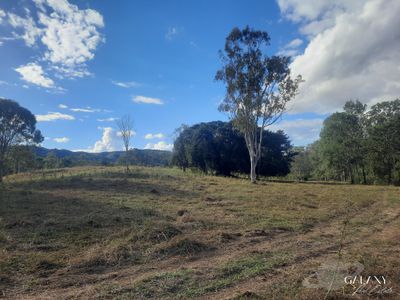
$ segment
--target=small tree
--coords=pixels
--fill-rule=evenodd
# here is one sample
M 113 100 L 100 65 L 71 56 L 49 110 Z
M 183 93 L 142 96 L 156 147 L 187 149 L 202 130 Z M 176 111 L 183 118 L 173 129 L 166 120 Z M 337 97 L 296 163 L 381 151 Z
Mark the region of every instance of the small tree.
M 33 169 L 35 164 L 35 155 L 30 147 L 25 145 L 17 145 L 9 148 L 9 149 L 6 156 L 6 160 L 8 160 L 9 169 L 14 173 L 18 173 L 22 171 L 26 171 L 30 169 Z
M 250 174 L 251 182 L 256 183 L 256 168 L 261 155 L 261 147 L 263 140 L 263 130 L 277 121 L 285 110 L 287 102 L 296 95 L 301 78 L 291 79 L 289 67 L 290 57 L 274 56 L 269 57 L 266 53 L 266 48 L 270 43 L 270 38 L 267 32 L 257 31 L 247 27 L 242 30 L 234 28 L 226 39 L 224 53 L 220 52 L 224 67 L 216 73 L 216 80 L 223 81 L 226 85 L 227 92 L 225 98 L 219 108 L 223 112 L 229 113 L 233 123 L 244 135 L 249 154 L 251 167 Z
M 6 154 L 10 147 L 14 145 L 25 144 L 34 144 L 42 142 L 43 138 L 39 130 L 36 130 L 36 117 L 28 110 L 20 106 L 17 102 L 6 99 L 0 99 L 0 183 L 4 174 L 5 162 Z
M 296 153 L 293 160 L 291 164 L 291 170 L 290 168 L 291 173 L 295 178 L 297 180 L 308 180 L 311 176 L 312 171 L 312 166 L 309 153 L 305 147 L 298 147 L 295 151 Z
M 125 151 L 125 159 L 126 171 L 128 174 L 129 170 L 129 154 L 131 137 L 133 136 L 133 121 L 129 115 L 126 115 L 116 121 L 119 131 L 118 135 L 121 136 L 123 143 Z
M 44 160 L 44 165 L 46 169 L 54 169 L 59 168 L 61 164 L 59 163 L 61 162 L 60 160 L 55 153 L 56 152 L 50 151 L 47 155 Z

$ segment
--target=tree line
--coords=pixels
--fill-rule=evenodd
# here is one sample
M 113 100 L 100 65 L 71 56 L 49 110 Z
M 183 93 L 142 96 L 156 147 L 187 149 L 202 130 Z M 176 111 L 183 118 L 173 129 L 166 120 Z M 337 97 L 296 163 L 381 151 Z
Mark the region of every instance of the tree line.
M 2 175 L 15 174 L 22 172 L 50 169 L 65 168 L 80 166 L 126 166 L 126 155 L 125 151 L 104 152 L 100 153 L 76 152 L 67 150 L 53 149 L 48 149 L 32 145 L 20 145 L 11 145 L 5 154 L 2 166 Z M 167 151 L 140 149 L 130 149 L 128 155 L 129 165 L 150 166 L 169 166 L 172 154 Z
M 377 103 L 369 108 L 359 101 L 347 101 L 343 108 L 343 112 L 337 112 L 328 117 L 324 122 L 320 135 L 320 139 L 304 148 L 300 149 L 292 164 L 292 175 L 296 178 L 302 180 L 314 179 L 319 180 L 334 180 L 347 181 L 351 183 L 377 183 L 400 184 L 400 99 Z
M 152 166 L 165 166 L 169 165 L 172 154 L 166 151 L 132 149 L 125 147 L 125 151 L 119 151 L 99 153 L 74 152 L 67 150 L 61 150 L 55 149 L 51 150 L 36 146 L 41 143 L 44 139 L 40 131 L 36 127 L 37 122 L 35 116 L 27 109 L 19 105 L 16 101 L 0 98 L 0 183 L 5 175 L 22 172 L 35 170 L 60 168 L 87 165 L 125 165 L 130 164 Z M 122 118 L 125 123 L 118 124 L 125 142 L 127 137 L 132 135 L 132 128 L 130 127 L 130 120 L 126 118 Z M 123 124 L 127 126 L 120 129 Z
M 179 135 L 175 140 L 172 160 L 172 164 L 177 166 L 185 170 L 189 168 L 199 170 L 207 174 L 230 176 L 239 173 L 245 174 L 250 172 L 251 166 L 245 140 L 243 134 L 235 128 L 232 122 L 213 121 L 215 122 L 202 123 L 191 126 L 191 127 L 183 125 L 178 131 Z M 267 176 L 283 176 L 289 173 L 293 155 L 292 146 L 288 138 L 283 131 L 273 132 L 264 129 L 262 133 L 264 140 L 261 150 L 260 159 L 256 170 L 258 175 Z

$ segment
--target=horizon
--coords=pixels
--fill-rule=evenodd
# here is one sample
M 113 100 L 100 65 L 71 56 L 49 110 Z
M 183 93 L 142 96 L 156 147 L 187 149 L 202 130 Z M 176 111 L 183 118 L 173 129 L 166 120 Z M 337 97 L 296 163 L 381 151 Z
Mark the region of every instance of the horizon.
M 157 1 L 155 7 L 144 1 L 125 1 L 116 5 L 102 1 L 71 1 L 21 0 L 0 2 L 0 53 L 3 58 L 0 70 L 0 97 L 14 100 L 34 113 L 38 121 L 37 126 L 45 137 L 42 147 L 74 151 L 95 152 L 121 151 L 122 147 L 114 121 L 126 114 L 131 114 L 135 124 L 132 147 L 139 149 L 172 150 L 174 130 L 182 124 L 190 125 L 217 120 L 227 121 L 228 117 L 216 109 L 225 93 L 225 87 L 214 80 L 215 73 L 221 66 L 218 51 L 224 47 L 225 38 L 234 27 L 242 28 L 247 25 L 255 29 L 268 31 L 272 41 L 267 53 L 292 56 L 291 70 L 293 76 L 300 74 L 305 81 L 300 87 L 300 93 L 292 102 L 281 121 L 267 128 L 274 131 L 281 129 L 289 136 L 294 146 L 304 146 L 318 139 L 323 120 L 332 113 L 339 110 L 347 100 L 357 99 L 369 105 L 398 98 L 400 91 L 398 66 L 400 38 L 388 28 L 398 28 L 400 24 L 396 12 L 400 10 L 400 3 L 395 1 L 370 0 L 362 3 L 354 1 L 340 2 L 321 1 L 317 4 L 294 0 L 264 1 L 235 1 L 203 2 Z

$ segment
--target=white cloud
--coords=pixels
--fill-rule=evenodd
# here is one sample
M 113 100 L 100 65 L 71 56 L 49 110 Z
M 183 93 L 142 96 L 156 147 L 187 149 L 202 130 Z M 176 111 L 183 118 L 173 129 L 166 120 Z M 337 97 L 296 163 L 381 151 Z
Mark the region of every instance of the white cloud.
M 36 115 L 36 118 L 38 122 L 50 121 L 63 120 L 75 120 L 75 117 L 71 115 L 59 113 L 60 112 L 49 112 L 48 114 L 42 115 Z
M 122 138 L 118 137 L 117 132 L 110 127 L 105 127 L 101 129 L 103 130 L 103 132 L 101 140 L 96 141 L 93 147 L 94 148 L 89 148 L 84 151 L 91 152 L 106 152 L 120 150 L 122 149 L 122 144 L 121 139 Z
M 282 49 L 280 50 L 279 50 L 277 54 L 283 56 L 294 57 L 298 55 L 299 54 L 299 50 L 297 49 Z
M 35 63 L 27 63 L 29 64 L 25 65 L 19 67 L 14 70 L 19 73 L 22 77 L 21 79 L 25 81 L 42 87 L 49 88 L 54 88 L 54 81 L 46 76 L 41 66 Z
M 154 98 L 143 96 L 135 96 L 132 100 L 133 102 L 138 103 L 153 104 L 162 105 L 163 103 L 163 101 L 162 100 L 158 98 Z
M 166 32 L 165 37 L 167 40 L 171 40 L 175 38 L 182 30 L 180 28 L 176 27 L 169 27 Z
M 297 48 L 301 45 L 303 44 L 303 40 L 296 38 L 291 41 L 282 48 L 280 50 L 278 53 L 278 55 L 288 56 L 293 57 L 299 54 L 299 50 Z
M 340 109 L 348 99 L 358 99 L 369 104 L 373 104 L 379 101 L 397 98 L 400 94 L 400 69 L 398 63 L 400 59 L 400 33 L 394 28 L 400 28 L 400 1 L 392 0 L 344 1 L 312 0 L 278 0 L 282 12 L 286 17 L 300 24 L 302 33 L 307 35 L 310 40 L 303 54 L 296 57 L 291 65 L 292 75 L 302 75 L 305 81 L 300 87 L 300 93 L 289 106 L 291 113 L 311 111 L 321 113 L 328 113 Z
M 112 117 L 109 118 L 97 119 L 97 121 L 102 122 L 116 122 L 114 121 L 118 120 L 118 118 Z
M 312 119 L 306 119 L 286 120 L 276 123 L 266 128 L 273 131 L 282 130 L 289 136 L 294 145 L 305 145 L 309 144 L 318 139 L 319 135 L 324 119 L 322 118 L 316 118 Z
M 70 110 L 74 112 L 78 112 L 93 113 L 99 111 L 98 109 L 93 109 L 89 107 L 87 108 L 70 108 Z
M 77 69 L 82 76 L 86 75 L 84 63 L 94 57 L 94 52 L 99 44 L 102 40 L 101 34 L 98 32 L 98 28 L 104 27 L 103 16 L 96 11 L 91 9 L 80 10 L 76 5 L 69 4 L 66 0 L 53 1 L 55 0 L 37 0 L 36 2 L 42 11 L 38 13 L 39 19 L 39 23 L 44 26 L 44 33 L 41 39 L 42 43 L 48 48 L 44 55 L 45 59 L 55 64 L 60 64 L 64 69 L 64 73 L 68 74 L 68 70 L 73 70 Z M 51 13 L 49 15 L 45 5 L 50 9 Z M 81 77 L 76 72 L 75 76 Z
M 20 35 L 14 33 L 14 37 L 20 38 L 24 40 L 26 45 L 30 47 L 34 46 L 36 40 L 40 35 L 43 31 L 37 27 L 35 22 L 29 14 L 26 18 L 24 18 L 12 13 L 8 13 L 8 20 L 10 25 L 14 28 L 21 28 L 24 34 Z
M 62 104 L 59 104 L 58 107 L 62 109 L 69 109 L 70 111 L 77 112 L 89 113 L 102 112 L 110 112 L 107 110 L 100 109 L 96 108 L 93 108 L 89 106 L 82 108 L 70 108 L 66 105 Z
M 54 138 L 53 140 L 58 143 L 66 143 L 70 141 L 71 140 L 67 137 L 63 137 L 59 138 Z
M 127 88 L 133 88 L 140 87 L 141 85 L 140 83 L 133 81 L 126 82 L 116 81 L 112 81 L 113 84 L 120 87 Z
M 153 134 L 150 133 L 145 135 L 145 139 L 161 139 L 165 138 L 165 135 L 161 133 Z
M 303 44 L 303 40 L 302 40 L 298 38 L 297 38 L 295 39 L 294 39 L 285 46 L 288 48 L 296 48 Z
M 159 150 L 168 151 L 172 151 L 173 147 L 173 144 L 169 144 L 164 141 L 160 141 L 160 142 L 153 144 L 154 143 L 149 143 L 145 145 L 144 149 Z
M 103 131 L 102 136 L 100 140 L 96 141 L 93 147 L 88 147 L 87 149 L 83 149 L 73 150 L 76 151 L 80 151 L 97 153 L 102 152 L 118 151 L 123 149 L 122 145 L 122 141 L 120 133 L 112 128 L 113 127 L 99 127 L 97 128 Z M 132 136 L 136 135 L 136 134 L 133 130 L 132 132 Z
M 359 7 L 363 5 L 364 1 L 352 0 L 334 0 L 336 1 L 327 0 L 277 0 L 279 6 L 281 11 L 286 18 L 294 22 L 304 22 L 301 29 L 307 28 L 312 23 L 314 23 L 312 27 L 319 30 L 323 30 L 331 26 L 338 15 L 345 11 L 357 10 Z
M 2 23 L 4 18 L 6 15 L 4 11 L 0 9 L 0 23 Z
M 79 9 L 78 6 L 71 4 L 66 0 L 34 0 L 37 7 L 37 22 L 30 15 L 29 10 L 24 10 L 28 13 L 26 17 L 22 17 L 12 13 L 8 13 L 8 21 L 11 26 L 22 33 L 14 33 L 15 36 L 22 38 L 29 47 L 37 46 L 39 41 L 46 48 L 40 60 L 49 63 L 51 69 L 55 71 L 58 77 L 81 77 L 91 75 L 86 66 L 86 62 L 94 58 L 94 53 L 98 46 L 104 39 L 98 30 L 104 26 L 103 16 L 93 9 Z
M 6 81 L 0 80 L 0 85 L 8 85 L 10 84 Z

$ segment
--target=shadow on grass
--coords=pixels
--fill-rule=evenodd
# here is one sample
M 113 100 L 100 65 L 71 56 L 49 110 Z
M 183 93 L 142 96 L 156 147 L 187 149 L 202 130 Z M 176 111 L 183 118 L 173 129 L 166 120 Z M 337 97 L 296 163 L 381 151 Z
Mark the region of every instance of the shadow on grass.
M 126 226 L 136 226 L 142 224 L 150 219 L 159 220 L 168 220 L 169 218 L 154 209 L 146 207 L 144 203 L 135 203 L 135 207 L 130 207 L 113 203 L 91 200 L 78 197 L 74 194 L 69 196 L 67 191 L 62 195 L 58 196 L 45 191 L 36 191 L 48 186 L 44 184 L 41 188 L 36 187 L 32 189 L 18 188 L 6 189 L 1 192 L 0 228 L 5 235 L 9 237 L 9 244 L 17 248 L 20 243 L 43 244 L 39 241 L 53 242 L 53 238 L 57 240 L 63 237 L 85 234 L 89 236 L 83 240 L 68 239 L 67 243 L 87 243 L 93 239 L 97 239 L 99 235 L 103 235 L 105 231 Z M 101 187 L 102 182 L 83 184 L 81 180 L 76 186 L 74 181 L 65 183 L 58 182 L 56 186 L 73 189 L 78 186 L 83 189 Z
M 107 173 L 90 174 L 88 175 L 84 174 L 68 176 L 62 176 L 50 178 L 41 178 L 30 181 L 11 182 L 7 185 L 12 188 L 27 190 L 39 190 L 43 191 L 60 190 L 77 190 L 88 191 L 111 192 L 115 195 L 122 194 L 129 196 L 135 196 L 152 195 L 150 196 L 165 195 L 190 199 L 199 195 L 193 191 L 188 191 L 183 189 L 175 183 L 179 182 L 175 177 L 168 175 L 164 175 L 160 177 L 157 175 L 152 176 L 148 174 L 140 172 L 133 172 L 125 176 L 125 174 L 116 172 L 105 172 Z M 162 181 L 156 180 L 162 178 Z
M 95 260 L 107 267 L 119 264 L 123 261 L 136 261 L 139 255 L 135 248 L 136 244 L 129 242 L 125 236 L 158 222 L 169 222 L 171 218 L 154 209 L 146 207 L 144 203 L 136 203 L 135 207 L 119 206 L 115 203 L 109 203 L 91 200 L 69 195 L 67 189 L 63 195 L 56 195 L 36 187 L 34 189 L 20 188 L 14 186 L 0 190 L 0 250 L 2 254 L 0 261 L 0 292 L 17 287 L 26 286 L 27 278 L 38 280 L 47 276 L 68 266 L 71 259 L 84 260 L 79 256 L 96 247 L 100 250 L 93 252 L 91 259 Z M 83 268 L 82 273 L 89 271 Z

